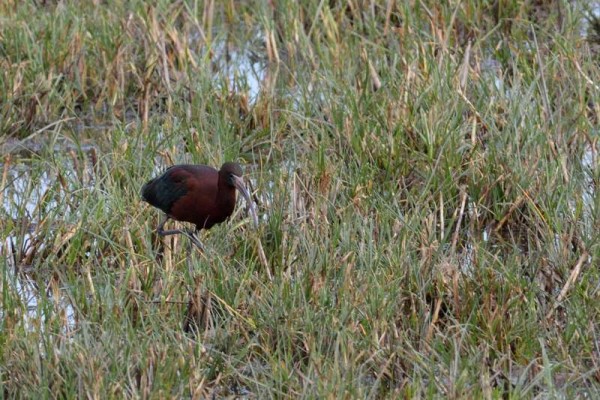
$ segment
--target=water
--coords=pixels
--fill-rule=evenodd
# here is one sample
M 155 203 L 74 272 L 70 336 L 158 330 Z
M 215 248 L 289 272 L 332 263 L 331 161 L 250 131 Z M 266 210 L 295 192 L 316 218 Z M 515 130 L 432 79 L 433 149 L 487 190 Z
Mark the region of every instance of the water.
M 38 164 L 35 168 L 29 158 L 42 147 L 44 143 L 37 142 L 32 144 L 11 144 L 17 155 L 6 159 L 0 166 L 2 173 L 2 187 L 0 187 L 0 201 L 3 211 L 1 216 L 6 231 L 11 228 L 9 235 L 0 239 L 0 257 L 4 262 L 2 273 L 1 291 L 11 298 L 17 298 L 22 306 L 13 308 L 26 330 L 43 329 L 48 317 L 59 318 L 63 324 L 63 334 L 71 331 L 75 325 L 75 311 L 63 289 L 50 290 L 50 282 L 46 282 L 34 268 L 36 258 L 48 253 L 53 245 L 52 241 L 47 239 L 48 233 L 54 231 L 53 227 L 44 223 L 45 218 L 54 214 L 66 219 L 70 215 L 77 215 L 78 210 L 71 207 L 68 197 L 72 194 L 73 182 L 77 182 L 78 188 L 82 180 L 89 186 L 93 181 L 93 165 L 96 152 L 95 147 L 89 147 L 86 152 L 88 159 L 74 160 L 72 165 L 67 157 L 60 169 L 63 176 L 59 178 L 56 168 L 41 168 Z M 62 153 L 73 153 L 73 147 L 56 144 L 54 151 Z M 4 310 L 0 309 L 0 319 L 5 319 Z M 55 221 L 60 224 L 60 218 Z M 48 303 L 54 306 L 49 308 Z
M 31 277 L 27 268 L 21 268 L 18 264 L 14 248 L 14 238 L 10 237 L 1 243 L 0 254 L 5 260 L 5 266 L 0 288 L 5 298 L 18 299 L 20 306 L 12 307 L 12 318 L 18 318 L 18 322 L 28 331 L 44 330 L 45 322 L 52 316 L 60 318 L 62 325 L 61 333 L 67 335 L 75 329 L 75 311 L 67 296 L 60 291 L 55 295 L 49 286 L 39 287 L 37 282 Z M 41 299 L 45 297 L 46 301 L 53 305 L 51 314 L 47 316 L 48 307 L 44 307 Z M 0 321 L 5 319 L 5 310 L 0 308 Z M 26 235 L 25 242 L 31 241 L 31 235 Z

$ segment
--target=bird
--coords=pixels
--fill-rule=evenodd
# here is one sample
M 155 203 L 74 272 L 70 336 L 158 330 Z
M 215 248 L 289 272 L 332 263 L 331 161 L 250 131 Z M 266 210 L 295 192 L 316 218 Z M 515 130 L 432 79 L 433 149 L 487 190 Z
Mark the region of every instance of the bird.
M 171 166 L 162 175 L 150 180 L 143 185 L 141 192 L 142 199 L 146 202 L 164 212 L 165 216 L 157 229 L 157 233 L 162 236 L 181 234 L 188 236 L 201 251 L 203 247 L 196 234 L 203 229 L 207 230 L 224 221 L 233 213 L 236 202 L 236 188 L 248 203 L 248 209 L 255 227 L 258 227 L 258 217 L 248 190 L 242 178 L 243 172 L 239 164 L 232 162 L 225 162 L 219 170 L 206 165 L 196 165 L 184 164 Z M 195 224 L 195 231 L 178 229 L 164 230 L 164 226 L 169 219 Z

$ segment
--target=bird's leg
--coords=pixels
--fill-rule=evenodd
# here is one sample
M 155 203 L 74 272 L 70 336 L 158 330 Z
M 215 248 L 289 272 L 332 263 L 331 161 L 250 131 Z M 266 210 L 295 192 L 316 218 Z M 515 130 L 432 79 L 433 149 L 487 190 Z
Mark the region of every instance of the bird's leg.
M 185 232 L 179 229 L 169 230 L 164 230 L 163 228 L 166 223 L 170 218 L 169 216 L 165 215 L 162 221 L 158 227 L 157 229 L 157 233 L 161 236 L 166 236 L 185 233 Z
M 203 244 L 202 244 L 197 236 L 197 231 L 187 230 L 189 231 L 185 231 L 185 233 L 190 239 L 193 244 L 200 250 L 204 252 L 205 250 Z
M 169 216 L 165 215 L 165 216 L 160 224 L 157 229 L 157 233 L 161 236 L 166 236 L 178 234 L 182 234 L 188 237 L 195 246 L 202 251 L 204 251 L 204 248 L 202 244 L 199 240 L 197 236 L 195 231 L 191 230 L 174 229 L 172 230 L 164 230 L 163 228 L 166 223 L 170 218 Z

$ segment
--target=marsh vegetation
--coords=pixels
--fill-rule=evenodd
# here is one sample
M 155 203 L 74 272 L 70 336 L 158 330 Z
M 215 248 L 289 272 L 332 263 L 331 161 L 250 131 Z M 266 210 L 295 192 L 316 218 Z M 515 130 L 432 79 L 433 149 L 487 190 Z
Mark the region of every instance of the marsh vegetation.
M 596 22 L 581 2 L 553 1 L 277 1 L 9 1 L 0 2 L 0 239 L 0 386 L 5 397 L 43 398 L 200 398 L 236 396 L 243 398 L 594 398 L 600 391 L 600 195 L 599 136 L 600 96 Z M 254 231 L 241 206 L 229 221 L 201 235 L 205 251 L 188 254 L 186 237 L 159 238 L 154 231 L 162 215 L 140 200 L 140 186 L 173 163 L 221 164 L 229 159 L 243 164 L 260 216 L 260 228 Z M 190 309 L 206 305 L 201 314 Z

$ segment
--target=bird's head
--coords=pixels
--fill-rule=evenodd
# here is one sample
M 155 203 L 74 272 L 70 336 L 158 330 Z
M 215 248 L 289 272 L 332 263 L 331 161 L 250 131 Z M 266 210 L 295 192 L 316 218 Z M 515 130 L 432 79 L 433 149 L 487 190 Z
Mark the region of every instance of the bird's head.
M 242 195 L 248 204 L 249 212 L 252 218 L 255 227 L 258 227 L 258 217 L 252 200 L 249 192 L 244 183 L 242 177 L 243 173 L 242 169 L 239 164 L 232 162 L 225 162 L 220 169 L 220 173 L 225 175 L 226 180 L 227 184 L 231 186 L 236 188 Z

